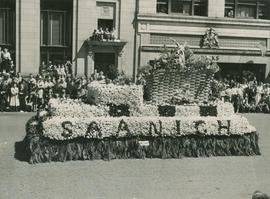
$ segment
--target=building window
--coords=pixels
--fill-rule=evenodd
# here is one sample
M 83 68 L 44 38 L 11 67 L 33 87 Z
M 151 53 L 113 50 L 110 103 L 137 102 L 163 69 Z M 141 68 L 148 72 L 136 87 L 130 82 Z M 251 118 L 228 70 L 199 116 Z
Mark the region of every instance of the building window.
M 112 30 L 117 28 L 116 19 L 116 5 L 115 3 L 105 2 L 97 2 L 97 12 L 98 10 L 97 23 L 98 27 L 96 28 L 104 30 L 112 31 Z
M 207 14 L 207 0 L 157 0 L 157 13 L 174 14 L 187 15 L 206 16 Z
M 55 63 L 63 63 L 67 60 L 70 60 L 71 56 L 72 36 L 72 15 L 65 11 L 41 11 L 41 62 L 44 61 L 47 63 L 52 60 Z
M 72 21 L 73 5 L 72 0 L 41 0 L 40 9 L 41 9 L 40 28 L 40 62 L 44 62 L 47 63 L 51 61 L 55 63 L 65 63 L 65 61 L 72 59 Z
M 8 8 L 0 8 L 0 44 L 3 45 L 9 45 L 14 44 L 15 32 L 15 15 L 14 11 Z
M 108 19 L 98 19 L 98 29 L 102 28 L 104 30 L 109 29 L 107 30 L 112 31 L 114 27 L 114 20 Z
M 157 13 L 161 13 L 168 14 L 168 8 L 169 4 L 168 6 L 168 0 L 157 0 Z
M 42 11 L 41 14 L 41 45 L 54 46 L 70 46 L 71 44 L 71 35 L 72 31 L 71 26 L 71 15 L 68 13 L 64 11 Z
M 225 17 L 238 18 L 243 18 L 262 19 L 270 19 L 269 16 L 269 12 L 268 12 L 270 8 L 270 4 L 268 0 L 226 0 L 225 3 Z

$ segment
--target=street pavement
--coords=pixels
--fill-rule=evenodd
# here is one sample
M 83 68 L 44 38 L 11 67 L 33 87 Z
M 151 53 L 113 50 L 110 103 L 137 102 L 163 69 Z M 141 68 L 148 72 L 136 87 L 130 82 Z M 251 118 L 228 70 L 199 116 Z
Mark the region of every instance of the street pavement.
M 165 199 L 175 198 L 192 199 L 251 199 L 253 191 L 258 190 L 270 194 L 270 114 L 245 114 L 244 116 L 248 118 L 251 124 L 255 126 L 260 136 L 260 142 L 259 143 L 262 155 L 251 157 L 224 157 L 171 159 L 167 160 L 155 159 L 136 160 L 88 161 L 76 161 L 38 164 L 32 165 L 24 161 L 19 160 L 14 157 L 15 151 L 15 143 L 22 141 L 25 135 L 25 122 L 34 114 L 30 113 L 0 113 L 0 199 L 38 199 L 42 198 L 59 199 L 87 198 L 130 199 Z

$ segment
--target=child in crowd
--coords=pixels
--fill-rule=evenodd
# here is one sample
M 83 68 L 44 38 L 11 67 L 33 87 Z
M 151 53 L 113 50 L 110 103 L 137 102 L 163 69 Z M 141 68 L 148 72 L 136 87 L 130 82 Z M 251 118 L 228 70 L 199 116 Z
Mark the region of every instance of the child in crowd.
M 19 90 L 16 82 L 13 82 L 10 89 L 10 110 L 13 111 L 18 111 L 20 106 L 19 97 Z

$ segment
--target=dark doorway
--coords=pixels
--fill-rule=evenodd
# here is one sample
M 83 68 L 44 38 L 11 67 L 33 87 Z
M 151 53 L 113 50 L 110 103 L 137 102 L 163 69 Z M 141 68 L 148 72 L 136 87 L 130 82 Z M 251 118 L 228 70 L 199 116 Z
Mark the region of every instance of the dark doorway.
M 228 78 L 228 77 L 236 79 L 236 80 L 241 82 L 245 74 L 253 74 L 249 76 L 251 77 L 250 78 L 256 77 L 257 81 L 264 81 L 265 79 L 266 65 L 264 64 L 243 63 L 219 63 L 220 70 L 216 75 L 217 79 L 221 79 Z M 248 77 L 244 77 L 248 80 L 249 80 Z
M 95 53 L 94 60 L 95 65 L 94 66 L 97 71 L 97 72 L 101 72 L 101 70 L 104 74 L 106 76 L 111 79 L 113 79 L 115 78 L 115 74 L 117 71 L 117 64 L 115 62 L 115 53 Z

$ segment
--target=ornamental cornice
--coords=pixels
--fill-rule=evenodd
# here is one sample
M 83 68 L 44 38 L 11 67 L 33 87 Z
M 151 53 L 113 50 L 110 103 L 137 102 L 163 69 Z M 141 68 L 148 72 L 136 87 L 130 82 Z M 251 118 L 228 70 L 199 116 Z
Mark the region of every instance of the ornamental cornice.
M 137 15 L 137 19 L 140 23 L 140 21 L 148 21 L 161 22 L 182 23 L 189 23 L 200 24 L 205 23 L 203 24 L 219 25 L 240 26 L 248 26 L 261 27 L 265 27 L 270 29 L 270 20 L 250 19 L 246 19 L 224 18 L 203 17 L 197 16 L 188 16 L 170 15 L 150 14 L 139 14 Z
M 223 55 L 221 54 L 230 55 L 246 55 L 257 56 L 261 56 L 262 54 L 260 50 L 258 49 L 237 49 L 229 48 L 231 49 L 223 48 L 216 49 L 206 48 L 200 48 L 192 46 L 190 46 L 196 54 L 218 54 Z M 141 47 L 141 51 L 146 52 L 161 52 L 163 47 L 162 45 L 144 45 Z M 264 55 L 265 56 L 270 56 L 270 51 L 266 51 Z M 173 45 L 166 45 L 167 48 L 172 48 L 175 46 Z

